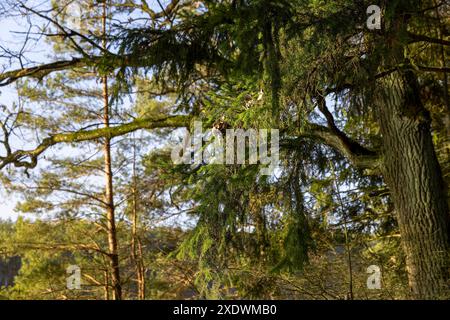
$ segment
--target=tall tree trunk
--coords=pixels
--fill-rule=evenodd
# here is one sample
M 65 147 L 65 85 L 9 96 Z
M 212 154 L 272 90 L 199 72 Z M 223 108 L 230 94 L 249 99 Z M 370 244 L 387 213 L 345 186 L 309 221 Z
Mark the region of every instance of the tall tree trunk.
M 139 236 L 137 231 L 139 222 L 138 212 L 138 185 L 136 169 L 136 146 L 134 140 L 133 149 L 133 182 L 132 193 L 133 197 L 132 220 L 132 235 L 131 250 L 132 258 L 134 262 L 136 270 L 136 279 L 138 286 L 138 300 L 145 300 L 145 272 L 142 253 L 142 247 Z
M 113 300 L 121 300 L 122 296 L 121 290 L 119 260 L 118 251 L 117 235 L 115 221 L 115 209 L 113 197 L 112 172 L 111 167 L 111 160 L 110 139 L 106 138 L 104 144 L 105 169 L 106 187 L 105 191 L 106 203 L 106 210 L 108 237 L 108 242 L 109 254 L 112 272 L 111 278 L 113 290 Z
M 138 300 L 145 300 L 145 277 L 144 266 L 142 256 L 142 247 L 137 231 L 138 217 L 136 207 L 133 208 L 132 229 L 132 242 L 131 244 L 132 258 L 134 262 L 136 270 L 136 279 L 138 287 Z
M 111 161 L 111 140 L 109 137 L 105 137 L 103 146 L 104 158 L 104 169 L 106 182 L 105 193 L 106 210 L 108 241 L 109 254 L 111 269 L 111 277 L 113 292 L 113 300 L 122 300 L 122 290 L 121 286 L 119 261 L 117 235 L 115 220 L 115 209 L 113 191 L 113 177 Z M 103 118 L 105 127 L 109 127 L 110 123 L 109 117 L 110 113 L 109 103 L 108 80 L 107 75 L 102 77 L 103 87 L 103 95 L 104 111 Z M 106 30 L 107 8 L 106 0 L 103 3 L 102 27 L 103 26 L 103 46 L 106 50 Z
M 349 238 L 348 221 L 348 215 L 343 202 L 340 189 L 336 175 L 334 166 L 330 162 L 330 167 L 332 171 L 335 190 L 336 192 L 342 214 L 343 220 L 343 226 L 345 245 L 345 250 L 347 255 L 348 277 L 349 281 L 348 286 L 347 300 L 354 300 L 353 277 L 353 271 L 352 250 Z
M 409 15 L 404 14 L 411 5 L 410 1 L 404 1 L 395 7 L 396 12 L 386 24 L 390 27 L 384 34 L 384 40 L 386 53 L 381 64 L 382 70 L 389 70 L 396 66 L 395 71 L 377 81 L 379 119 L 383 142 L 383 174 L 394 201 L 403 246 L 406 257 L 406 264 L 412 298 L 426 299 L 445 298 L 449 293 L 449 240 L 450 222 L 445 185 L 432 140 L 431 129 L 431 118 L 421 101 L 419 83 L 413 67 L 405 55 L 406 43 L 403 36 L 408 30 Z
M 397 213 L 402 240 L 402 244 L 406 255 L 406 262 L 412 297 L 422 299 L 443 298 L 448 293 L 449 267 L 449 213 L 446 198 L 446 191 L 440 168 L 433 145 L 430 127 L 431 118 L 419 99 L 417 79 L 412 71 L 396 71 L 388 78 L 383 80 L 384 98 L 380 106 L 380 124 L 382 132 L 384 149 L 384 177 L 391 191 Z
M 138 280 L 139 288 L 139 294 L 138 296 L 140 300 L 145 300 L 145 272 L 145 268 L 144 264 L 143 255 L 142 243 L 140 239 L 141 238 L 137 238 L 137 252 L 139 259 L 138 270 L 139 268 L 138 276 L 139 282 Z
M 109 300 L 109 273 L 107 268 L 104 272 L 104 300 Z

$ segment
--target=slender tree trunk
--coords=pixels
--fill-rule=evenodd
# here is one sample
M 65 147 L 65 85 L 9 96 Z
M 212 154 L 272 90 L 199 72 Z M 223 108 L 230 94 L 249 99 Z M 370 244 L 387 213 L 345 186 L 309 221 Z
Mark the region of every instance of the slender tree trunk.
M 105 270 L 104 275 L 104 300 L 109 300 L 109 274 L 108 270 Z
M 142 244 L 140 240 L 140 238 L 137 238 L 138 249 L 137 253 L 139 258 L 139 272 L 138 276 L 139 282 L 139 299 L 141 300 L 145 300 L 145 268 L 143 259 L 143 255 Z
M 348 220 L 347 213 L 345 209 L 344 203 L 341 196 L 340 189 L 337 178 L 335 172 L 334 166 L 330 162 L 330 167 L 332 171 L 333 175 L 333 179 L 337 196 L 340 206 L 342 212 L 343 220 L 344 218 L 343 225 L 344 227 L 343 232 L 344 230 L 345 249 L 347 256 L 348 275 L 349 279 L 348 287 L 347 300 L 354 300 L 353 279 L 353 266 L 351 250 L 351 246 L 349 238 L 348 224 Z
M 389 78 L 384 80 L 382 85 L 385 89 L 383 102 L 380 106 L 380 123 L 382 132 L 384 148 L 384 177 L 391 191 L 397 213 L 402 240 L 402 244 L 406 255 L 406 262 L 412 297 L 422 299 L 443 298 L 448 294 L 449 266 L 449 213 L 446 198 L 446 190 L 432 141 L 430 126 L 431 120 L 420 100 L 417 81 L 412 71 L 396 71 Z
M 117 234 L 115 220 L 115 210 L 113 190 L 113 177 L 111 161 L 111 140 L 109 137 L 105 137 L 103 146 L 104 158 L 104 168 L 106 184 L 105 191 L 107 227 L 108 237 L 108 243 L 110 263 L 112 272 L 111 274 L 111 278 L 113 290 L 113 300 L 122 300 L 122 295 L 118 250 Z M 109 103 L 108 80 L 107 76 L 102 76 L 103 88 L 103 95 L 104 111 L 103 118 L 105 127 L 109 127 L 110 123 L 109 117 L 110 113 Z M 102 22 L 104 39 L 103 40 L 103 47 L 106 48 L 106 30 L 107 8 L 106 0 L 103 3 L 103 9 Z
M 104 167 L 106 183 L 105 193 L 106 203 L 106 210 L 108 237 L 108 244 L 111 263 L 112 273 L 111 277 L 113 289 L 113 300 L 121 300 L 121 293 L 120 274 L 119 265 L 118 248 L 116 227 L 115 220 L 115 208 L 113 194 L 113 177 L 111 161 L 111 143 L 109 138 L 105 138 L 103 149 L 104 153 Z M 107 77 L 103 77 L 104 87 L 105 106 L 104 121 L 105 126 L 109 127 L 109 114 L 107 81 Z
M 132 191 L 133 197 L 132 224 L 132 237 L 131 248 L 132 258 L 135 264 L 136 271 L 136 275 L 138 287 L 138 300 L 145 300 L 145 276 L 142 253 L 142 248 L 140 240 L 137 231 L 138 226 L 139 222 L 138 212 L 138 187 L 136 169 L 136 147 L 134 143 L 133 148 L 133 187 Z
M 136 207 L 134 205 L 133 209 L 132 228 L 132 241 L 131 245 L 132 255 L 136 270 L 136 279 L 138 286 L 138 300 L 145 300 L 145 283 L 144 268 L 142 256 L 142 248 L 139 237 L 137 234 L 137 230 L 138 218 Z M 135 201 L 136 199 L 132 200 Z

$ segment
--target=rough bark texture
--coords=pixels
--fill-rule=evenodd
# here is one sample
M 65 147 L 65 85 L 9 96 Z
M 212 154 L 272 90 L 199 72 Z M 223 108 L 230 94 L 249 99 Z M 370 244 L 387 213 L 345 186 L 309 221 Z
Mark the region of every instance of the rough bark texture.
M 420 100 L 416 78 L 412 71 L 396 71 L 389 77 L 383 80 L 381 84 L 384 92 L 380 107 L 380 124 L 383 136 L 384 154 L 383 160 L 385 180 L 389 187 L 395 204 L 402 241 L 406 257 L 406 262 L 412 297 L 421 299 L 444 298 L 448 291 L 449 213 L 446 198 L 446 191 L 432 141 L 430 126 L 430 118 Z

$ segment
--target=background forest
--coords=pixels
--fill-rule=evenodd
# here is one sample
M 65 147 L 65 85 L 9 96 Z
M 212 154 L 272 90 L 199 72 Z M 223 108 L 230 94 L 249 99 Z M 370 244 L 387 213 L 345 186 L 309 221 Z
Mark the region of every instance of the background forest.
M 444 0 L 326 0 L 170 0 L 1 0 L 0 20 L 11 28 L 0 28 L 0 185 L 5 201 L 16 201 L 17 219 L 0 220 L 0 299 L 448 299 L 450 295 L 450 190 L 450 103 L 449 96 L 450 4 Z M 170 152 L 194 126 L 194 121 L 202 121 L 203 129 L 279 129 L 280 162 L 270 175 L 261 175 L 264 163 L 224 165 L 206 163 L 174 164 Z M 68 267 L 79 266 L 82 286 L 76 290 L 67 286 Z M 368 28 L 371 4 L 381 8 L 381 28 Z M 374 273 L 380 276 L 379 286 L 370 286 Z

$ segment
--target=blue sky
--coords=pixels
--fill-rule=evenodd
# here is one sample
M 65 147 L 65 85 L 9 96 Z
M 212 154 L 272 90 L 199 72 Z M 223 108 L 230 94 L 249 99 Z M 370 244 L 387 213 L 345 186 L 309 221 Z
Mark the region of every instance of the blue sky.
M 15 39 L 15 35 L 13 31 L 23 30 L 23 26 L 20 26 L 17 22 L 17 20 L 0 18 L 0 46 L 8 48 L 15 48 L 18 44 L 18 40 Z M 18 198 L 11 196 L 7 196 L 2 189 L 0 196 L 0 218 L 6 218 L 17 219 L 18 214 L 14 212 L 14 208 Z M 13 104 L 17 100 L 17 96 L 14 88 L 9 86 L 10 87 L 0 87 L 0 105 L 5 105 L 9 106 Z M 0 66 L 5 62 L 0 60 Z
M 19 33 L 28 31 L 28 24 L 26 19 L 19 17 L 5 18 L 0 15 L 0 46 L 17 52 L 23 46 L 24 40 L 24 35 Z M 26 57 L 30 60 L 23 63 L 28 63 L 26 67 L 48 61 L 48 57 L 51 49 L 45 43 L 42 38 L 39 42 L 31 41 L 26 48 Z M 0 218 L 10 218 L 14 220 L 18 217 L 18 213 L 14 212 L 14 208 L 16 204 L 20 199 L 16 196 L 6 194 L 2 188 L 0 188 Z M 0 105 L 10 106 L 14 103 L 18 101 L 17 93 L 13 84 L 5 87 L 0 87 Z M 21 66 L 15 60 L 13 65 L 9 65 L 9 61 L 5 59 L 0 58 L 0 72 L 18 68 Z M 33 1 L 29 1 L 29 3 L 33 3 Z
M 24 32 L 28 30 L 28 25 L 26 19 L 19 16 L 12 18 L 5 18 L 0 15 L 0 46 L 9 50 L 19 51 L 23 44 L 24 35 L 16 32 Z M 44 38 L 37 42 L 31 42 L 26 51 L 26 57 L 30 60 L 28 66 L 30 66 L 49 61 L 49 57 L 51 54 L 51 48 L 45 43 Z M 14 220 L 18 217 L 18 213 L 14 212 L 14 208 L 20 199 L 16 196 L 12 195 L 7 195 L 0 187 L 0 219 L 10 218 Z M 16 91 L 13 85 L 5 87 L 0 87 L 0 105 L 10 106 L 18 100 Z M 10 66 L 8 61 L 0 57 L 0 72 L 21 67 L 17 64 Z M 46 5 L 50 3 L 45 0 L 37 2 L 41 5 Z M 157 11 L 156 2 L 154 4 L 152 0 L 151 5 Z M 35 3 L 34 0 L 29 0 L 28 5 Z M 168 1 L 161 1 L 164 6 Z

